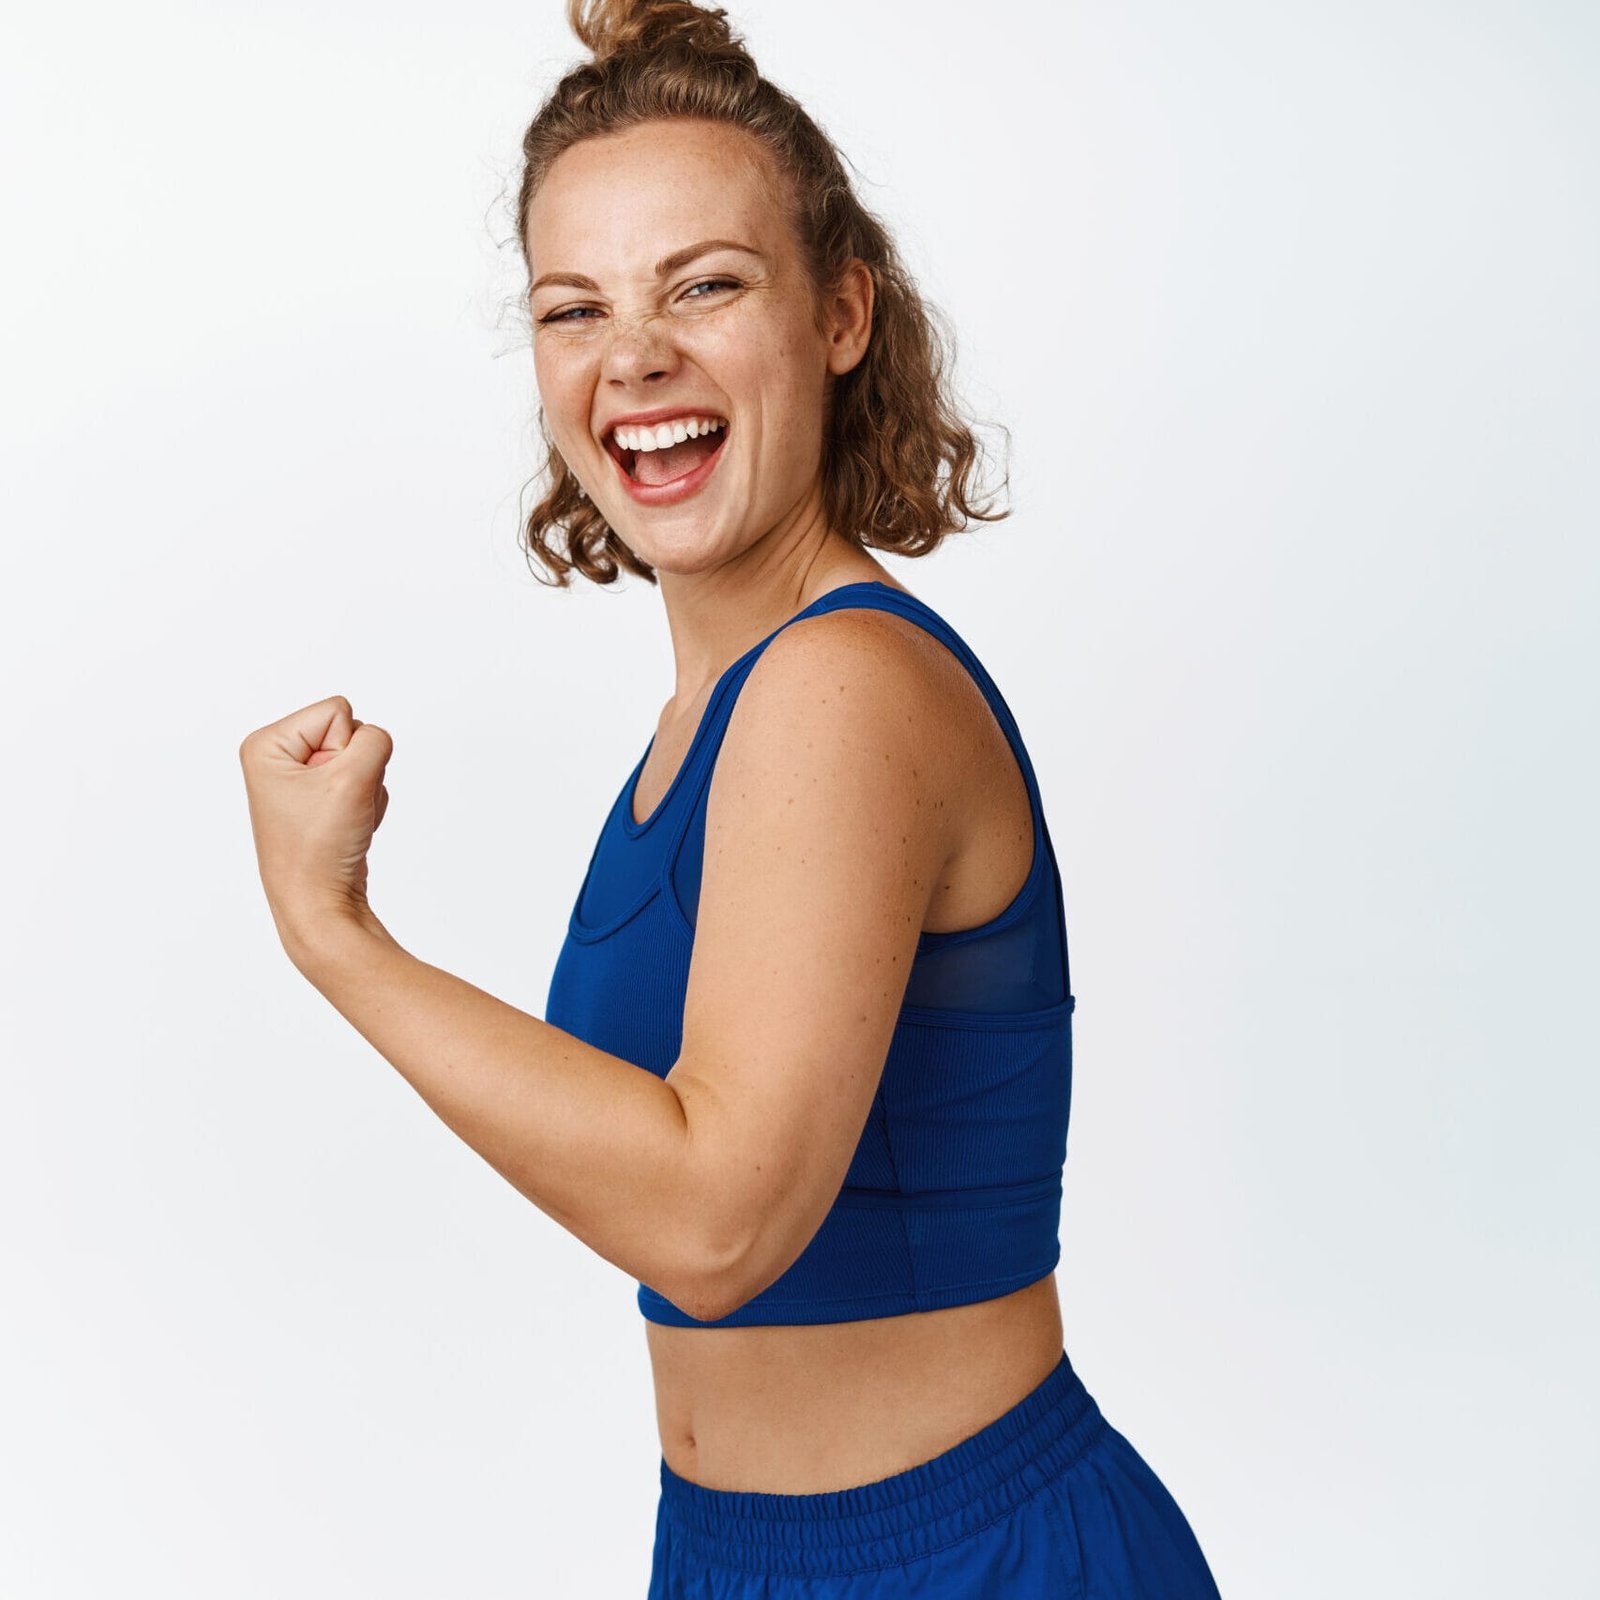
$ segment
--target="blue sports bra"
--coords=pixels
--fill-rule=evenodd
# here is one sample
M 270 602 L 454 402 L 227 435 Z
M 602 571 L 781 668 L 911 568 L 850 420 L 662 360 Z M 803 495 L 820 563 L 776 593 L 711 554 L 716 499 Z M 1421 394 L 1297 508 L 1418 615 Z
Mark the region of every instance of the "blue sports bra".
M 792 1265 L 764 1290 L 722 1319 L 697 1320 L 643 1282 L 636 1297 L 646 1320 L 681 1326 L 830 1323 L 910 1313 L 1000 1297 L 1047 1275 L 1060 1259 L 1059 1218 L 1071 1092 L 1071 988 L 1060 877 L 1034 771 L 1014 719 L 991 678 L 956 632 L 924 602 L 875 579 L 830 589 L 727 667 L 714 686 L 686 756 L 659 804 L 643 822 L 633 820 L 634 789 L 650 750 L 648 745 L 609 811 L 583 878 L 549 987 L 545 1020 L 662 1078 L 678 1057 L 695 924 L 711 774 L 734 702 L 755 661 L 779 631 L 802 618 L 853 606 L 892 611 L 915 622 L 948 647 L 976 680 L 1012 747 L 1026 781 L 1034 825 L 1034 854 L 1027 879 L 1007 909 L 975 928 L 921 934 L 877 1092 L 840 1193 L 816 1234 Z

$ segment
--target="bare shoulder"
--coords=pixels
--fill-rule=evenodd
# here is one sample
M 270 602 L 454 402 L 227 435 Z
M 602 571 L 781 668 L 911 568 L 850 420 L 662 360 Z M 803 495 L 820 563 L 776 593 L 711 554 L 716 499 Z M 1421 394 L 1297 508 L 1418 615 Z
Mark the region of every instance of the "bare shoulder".
M 1018 894 L 1030 871 L 1035 847 L 1031 800 L 1021 767 L 995 710 L 963 661 L 942 638 L 895 612 L 861 608 L 803 618 L 779 634 L 758 661 L 727 731 L 734 747 L 724 753 L 744 804 L 759 784 L 809 771 L 813 786 L 849 781 L 859 803 L 889 808 L 940 862 L 932 894 L 924 912 L 926 930 L 940 932 L 978 926 L 999 913 Z M 828 754 L 849 769 L 844 775 L 812 762 Z M 869 772 L 876 784 L 862 789 Z
M 959 845 L 966 813 L 981 799 L 988 775 L 1010 763 L 1008 745 L 978 684 L 951 650 L 925 628 L 895 612 L 859 606 L 815 615 L 788 625 L 769 644 L 752 669 L 731 715 L 722 759 L 736 770 L 745 759 L 768 769 L 779 748 L 801 753 L 805 741 L 836 741 L 875 752 L 900 774 L 903 800 L 912 805 L 920 799 L 939 808 L 950 847 Z

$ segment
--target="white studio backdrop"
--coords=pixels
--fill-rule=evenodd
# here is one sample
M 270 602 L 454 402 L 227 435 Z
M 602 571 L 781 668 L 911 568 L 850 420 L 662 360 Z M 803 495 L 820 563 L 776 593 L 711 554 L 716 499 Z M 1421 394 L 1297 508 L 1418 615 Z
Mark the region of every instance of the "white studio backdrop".
M 835 135 L 958 340 L 958 384 L 973 413 L 1011 429 L 1011 520 L 892 569 L 961 630 L 1000 682 L 1035 756 L 1064 876 L 1078 1013 L 1060 1281 L 1069 1352 L 1091 1391 L 1174 1491 L 1230 1600 L 1600 1593 L 1596 1430 L 1596 690 L 1600 12 L 1576 3 L 858 4 L 748 0 L 732 10 L 759 62 Z M 504 306 L 518 288 L 509 216 L 523 127 L 577 49 L 559 5 L 243 4 L 36 7 L 9 20 L 0 76 L 5 181 L 3 670 L 3 1116 L 0 1120 L 0 1593 L 12 1600 L 643 1596 L 659 1450 L 633 1282 L 546 1219 L 455 1136 L 288 964 L 259 891 L 236 749 L 248 730 L 333 692 L 394 735 L 389 813 L 372 851 L 373 906 L 408 949 L 537 1015 L 594 832 L 671 691 L 670 645 L 655 591 L 540 588 L 516 547 L 519 498 L 536 468 L 531 354 Z

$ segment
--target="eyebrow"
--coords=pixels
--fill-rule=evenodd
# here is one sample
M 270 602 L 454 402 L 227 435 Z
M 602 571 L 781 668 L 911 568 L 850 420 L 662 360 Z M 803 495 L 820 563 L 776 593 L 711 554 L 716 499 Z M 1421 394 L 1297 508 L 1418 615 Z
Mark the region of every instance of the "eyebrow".
M 760 251 L 738 241 L 723 239 L 708 239 L 683 248 L 660 259 L 655 266 L 656 277 L 663 277 L 703 255 L 713 251 L 727 249 L 739 251 L 764 259 Z M 599 292 L 599 285 L 585 275 L 568 272 L 553 272 L 542 275 L 531 287 L 530 294 L 547 285 L 561 285 Z

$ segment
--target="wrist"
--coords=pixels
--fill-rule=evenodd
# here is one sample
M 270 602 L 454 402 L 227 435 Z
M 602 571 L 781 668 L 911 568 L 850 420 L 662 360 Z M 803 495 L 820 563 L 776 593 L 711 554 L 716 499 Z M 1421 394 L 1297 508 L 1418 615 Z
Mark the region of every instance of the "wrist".
M 274 907 L 274 917 L 283 947 L 293 963 L 303 972 L 353 945 L 379 940 L 394 943 L 392 937 L 364 899 L 358 901 L 340 898 L 317 901 L 300 901 L 288 906 Z

